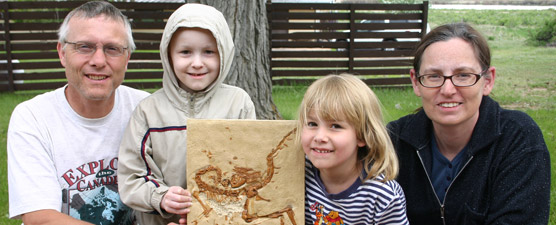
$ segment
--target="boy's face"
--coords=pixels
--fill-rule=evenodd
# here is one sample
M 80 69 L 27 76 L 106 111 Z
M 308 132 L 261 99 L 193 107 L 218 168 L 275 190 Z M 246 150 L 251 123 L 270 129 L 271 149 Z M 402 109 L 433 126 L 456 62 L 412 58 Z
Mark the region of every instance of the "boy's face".
M 215 38 L 209 30 L 198 28 L 179 28 L 174 34 L 169 46 L 169 51 L 170 63 L 172 64 L 174 72 L 179 81 L 180 87 L 189 92 L 199 92 L 204 90 L 214 82 L 218 77 L 220 69 L 220 58 Z

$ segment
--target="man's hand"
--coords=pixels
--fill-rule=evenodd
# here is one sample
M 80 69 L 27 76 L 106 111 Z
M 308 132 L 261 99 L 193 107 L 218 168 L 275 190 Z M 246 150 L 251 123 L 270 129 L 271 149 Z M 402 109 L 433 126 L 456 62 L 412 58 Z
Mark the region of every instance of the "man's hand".
M 179 225 L 187 225 L 187 214 L 183 214 L 185 215 L 181 215 L 181 217 L 179 221 Z M 171 222 L 173 223 L 169 223 L 168 225 L 178 225 L 178 224 Z

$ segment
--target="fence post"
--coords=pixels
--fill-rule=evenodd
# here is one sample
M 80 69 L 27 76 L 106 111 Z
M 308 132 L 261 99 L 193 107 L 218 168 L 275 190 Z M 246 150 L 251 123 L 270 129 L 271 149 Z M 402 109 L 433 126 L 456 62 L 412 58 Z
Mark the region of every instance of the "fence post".
M 353 73 L 354 69 L 354 53 L 355 49 L 354 45 L 355 39 L 354 34 L 358 30 L 354 29 L 355 25 L 355 8 L 354 4 L 350 4 L 349 24 L 350 24 L 349 40 L 348 44 L 349 48 L 348 55 L 348 71 L 349 73 Z
M 7 55 L 6 59 L 7 67 L 8 85 L 9 91 L 12 92 L 15 90 L 13 75 L 13 67 L 12 63 L 11 44 L 10 34 L 9 19 L 10 21 L 9 14 L 9 8 L 8 1 L 3 1 L 1 2 L 2 6 L 2 15 L 4 22 L 4 33 L 6 49 L 6 55 Z
M 423 1 L 422 17 L 421 37 L 421 41 L 422 40 L 424 36 L 425 36 L 427 32 L 428 20 L 428 10 L 429 2 L 427 1 Z

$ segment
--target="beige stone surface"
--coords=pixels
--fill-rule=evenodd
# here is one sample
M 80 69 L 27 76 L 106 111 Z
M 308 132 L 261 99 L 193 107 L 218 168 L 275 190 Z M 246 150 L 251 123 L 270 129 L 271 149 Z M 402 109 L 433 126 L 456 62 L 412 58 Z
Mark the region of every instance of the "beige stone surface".
M 302 150 L 295 145 L 295 121 L 275 120 L 212 120 L 190 119 L 188 123 L 187 148 L 187 168 L 188 190 L 194 194 L 193 205 L 188 216 L 188 224 L 295 224 L 304 225 L 304 155 Z M 241 217 L 252 217 L 252 221 L 247 220 Z

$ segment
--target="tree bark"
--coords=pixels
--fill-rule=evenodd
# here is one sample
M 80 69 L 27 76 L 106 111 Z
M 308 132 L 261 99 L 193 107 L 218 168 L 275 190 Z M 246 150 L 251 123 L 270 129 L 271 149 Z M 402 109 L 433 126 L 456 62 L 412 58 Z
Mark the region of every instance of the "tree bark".
M 268 23 L 265 0 L 188 0 L 189 3 L 200 3 L 212 6 L 222 12 L 226 19 L 232 34 L 235 46 L 235 58 L 229 75 L 225 81 L 225 83 L 243 88 L 250 96 L 255 105 L 258 119 L 266 119 L 273 120 L 281 117 L 272 99 L 272 82 L 270 74 L 270 49 Z

